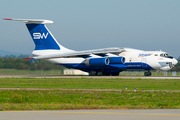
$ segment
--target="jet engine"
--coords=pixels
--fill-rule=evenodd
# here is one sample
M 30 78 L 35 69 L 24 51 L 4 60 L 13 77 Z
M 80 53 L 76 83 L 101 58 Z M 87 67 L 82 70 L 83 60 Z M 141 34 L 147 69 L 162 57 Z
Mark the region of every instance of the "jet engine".
M 124 64 L 125 60 L 125 58 L 123 57 L 108 57 L 108 58 L 110 62 L 109 64 Z
M 90 58 L 85 60 L 85 64 L 89 66 L 104 66 L 109 65 L 109 59 L 107 58 Z

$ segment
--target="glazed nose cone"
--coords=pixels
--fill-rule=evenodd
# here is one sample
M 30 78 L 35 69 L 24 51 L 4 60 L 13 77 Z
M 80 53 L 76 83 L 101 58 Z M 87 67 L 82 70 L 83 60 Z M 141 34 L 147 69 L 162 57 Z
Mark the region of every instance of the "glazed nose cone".
M 174 65 L 175 65 L 179 62 L 174 58 L 173 58 L 172 63 Z

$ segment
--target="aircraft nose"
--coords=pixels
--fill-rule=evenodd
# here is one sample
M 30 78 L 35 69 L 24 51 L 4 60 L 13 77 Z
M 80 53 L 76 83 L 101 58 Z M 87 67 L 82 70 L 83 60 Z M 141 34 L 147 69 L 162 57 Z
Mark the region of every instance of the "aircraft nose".
M 179 62 L 174 58 L 173 58 L 172 63 L 174 65 L 175 65 Z

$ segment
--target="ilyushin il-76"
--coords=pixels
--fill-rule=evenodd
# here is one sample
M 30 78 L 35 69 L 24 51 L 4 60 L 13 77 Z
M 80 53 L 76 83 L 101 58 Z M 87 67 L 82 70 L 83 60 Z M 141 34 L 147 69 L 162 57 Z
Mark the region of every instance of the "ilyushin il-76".
M 30 19 L 9 19 L 5 18 L 4 20 L 8 20 L 21 21 L 25 23 L 35 44 L 35 48 L 32 53 L 35 57 L 29 57 L 24 59 L 44 59 L 50 62 L 60 65 L 62 65 L 68 68 L 80 69 L 81 70 L 90 73 L 88 74 L 93 76 L 98 75 L 103 75 L 108 76 L 110 75 L 115 76 L 119 75 L 120 72 L 125 71 L 131 71 L 133 70 L 138 71 L 143 70 L 145 76 L 151 76 L 151 70 L 158 70 L 167 71 L 174 67 L 174 65 L 176 65 L 178 61 L 167 53 L 162 51 L 146 51 L 128 48 L 117 48 L 119 47 L 110 48 L 98 49 L 82 51 L 75 51 L 67 48 L 58 43 L 58 42 L 51 33 L 46 26 L 46 24 L 50 24 L 54 22 L 50 20 Z

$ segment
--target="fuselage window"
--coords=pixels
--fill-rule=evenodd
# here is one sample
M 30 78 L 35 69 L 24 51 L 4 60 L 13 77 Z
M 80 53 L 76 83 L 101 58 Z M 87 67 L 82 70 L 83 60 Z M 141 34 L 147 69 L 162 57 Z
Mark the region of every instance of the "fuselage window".
M 165 56 L 163 55 L 165 54 L 160 54 L 161 57 Z

